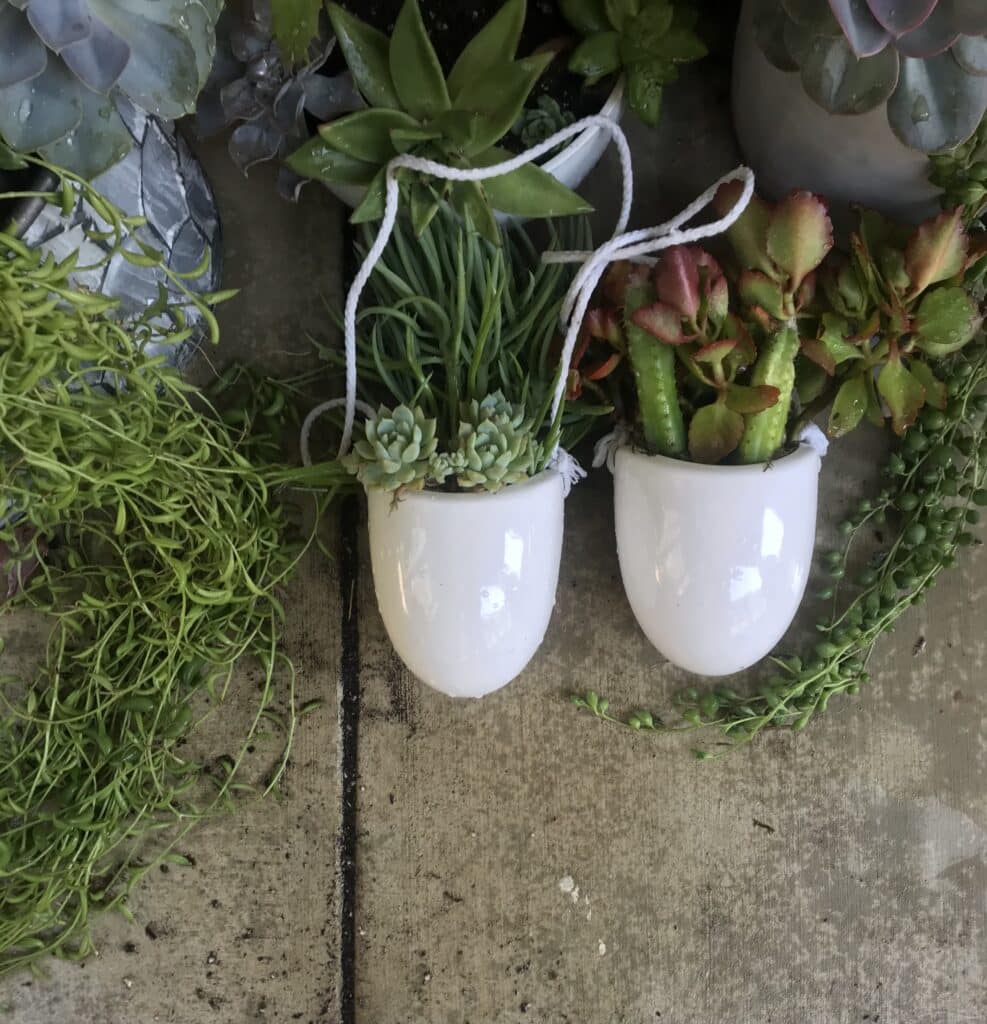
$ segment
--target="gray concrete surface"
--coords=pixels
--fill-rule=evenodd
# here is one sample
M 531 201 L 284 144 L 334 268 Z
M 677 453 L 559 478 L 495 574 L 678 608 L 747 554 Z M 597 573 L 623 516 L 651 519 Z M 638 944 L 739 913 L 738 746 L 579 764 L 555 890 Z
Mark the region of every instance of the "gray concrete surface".
M 875 682 L 856 698 L 842 702 L 800 736 L 773 735 L 723 761 L 701 764 L 688 757 L 694 738 L 629 735 L 580 716 L 563 701 L 570 689 L 595 687 L 620 705 L 663 707 L 685 677 L 663 664 L 635 625 L 620 586 L 613 539 L 610 482 L 599 472 L 575 491 L 567 507 L 567 534 L 557 608 L 544 648 L 513 686 L 478 703 L 454 703 L 422 687 L 406 673 L 387 643 L 374 603 L 365 549 L 358 593 L 362 700 L 359 747 L 355 991 L 357 1024 L 653 1024 L 980 1024 L 987 1019 L 987 748 L 984 736 L 987 567 L 981 554 L 966 561 L 879 651 Z M 3 990 L 18 1024 L 301 1021 L 338 1024 L 338 878 L 334 872 L 339 790 L 337 728 L 331 713 L 305 721 L 285 798 L 201 831 L 187 842 L 198 866 L 151 880 L 136 901 L 137 927 L 109 921 L 98 930 L 101 957 L 84 967 L 57 965 L 47 980 L 12 979 Z M 227 223 L 229 280 L 245 287 L 244 302 L 225 311 L 226 343 L 296 351 L 300 327 L 320 325 L 314 290 L 332 268 L 332 215 L 314 194 L 294 213 L 277 205 L 263 176 L 245 186 L 226 165 L 209 157 Z M 673 210 L 735 163 L 721 78 L 695 72 L 669 96 L 659 134 L 635 133 L 642 224 Z M 333 568 L 313 564 L 288 598 L 304 693 L 333 696 L 337 682 L 339 606 Z M 824 469 L 820 540 L 824 544 L 851 495 L 873 486 L 880 443 L 854 441 L 834 451 Z M 591 185 L 601 211 L 614 203 L 606 164 Z M 811 604 L 793 629 L 796 636 L 811 628 Z M 156 942 L 142 932 L 150 921 L 164 922 Z

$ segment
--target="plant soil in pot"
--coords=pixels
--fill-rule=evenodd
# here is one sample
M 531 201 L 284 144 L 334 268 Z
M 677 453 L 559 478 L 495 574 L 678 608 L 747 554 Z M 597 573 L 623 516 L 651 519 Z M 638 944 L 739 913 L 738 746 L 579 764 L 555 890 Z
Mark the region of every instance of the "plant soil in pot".
M 655 648 L 675 665 L 703 676 L 719 676 L 741 671 L 769 653 L 788 628 L 802 600 L 811 567 L 815 534 L 819 455 L 806 445 L 763 466 L 709 466 L 623 449 L 617 451 L 614 478 L 617 549 L 624 587 L 638 623 Z
M 946 3 L 890 4 L 877 0 L 848 5 L 819 0 L 798 4 L 766 0 L 744 0 L 734 56 L 733 91 L 734 121 L 741 147 L 764 193 L 777 198 L 795 187 L 824 193 L 833 203 L 870 205 L 900 220 L 916 222 L 936 212 L 938 191 L 928 180 L 928 154 L 954 148 L 973 135 L 987 107 L 987 4 L 975 15 L 971 5 L 962 15 Z M 928 15 L 928 24 L 911 25 L 899 19 Z
M 431 687 L 452 697 L 480 697 L 507 684 L 523 670 L 544 639 L 554 605 L 562 547 L 564 498 L 561 475 L 551 470 L 494 493 L 449 493 L 425 490 L 398 497 L 378 489 L 368 489 L 369 534 L 374 583 L 380 613 L 394 648 L 409 669 Z

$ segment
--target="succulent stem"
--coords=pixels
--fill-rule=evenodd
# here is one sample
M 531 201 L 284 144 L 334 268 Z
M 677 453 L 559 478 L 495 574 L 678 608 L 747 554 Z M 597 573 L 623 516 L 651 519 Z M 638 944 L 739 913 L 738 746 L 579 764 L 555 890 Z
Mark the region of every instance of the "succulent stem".
M 649 448 L 656 454 L 677 457 L 685 456 L 687 448 L 687 435 L 678 399 L 675 374 L 676 364 L 675 350 L 673 346 L 665 344 L 632 322 L 634 312 L 655 302 L 655 291 L 650 281 L 628 285 L 624 306 L 625 328 L 629 358 L 632 365 L 645 440 Z
M 782 446 L 795 382 L 795 359 L 800 347 L 798 330 L 794 320 L 788 320 L 762 347 L 752 375 L 752 386 L 769 385 L 778 388 L 779 400 L 768 409 L 745 417 L 746 425 L 739 449 L 740 461 L 746 464 L 766 463 Z

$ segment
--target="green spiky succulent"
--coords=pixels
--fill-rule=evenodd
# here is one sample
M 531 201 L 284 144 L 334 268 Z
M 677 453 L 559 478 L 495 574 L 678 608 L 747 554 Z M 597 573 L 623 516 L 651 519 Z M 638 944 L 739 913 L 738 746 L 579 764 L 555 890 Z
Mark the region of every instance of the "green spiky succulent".
M 459 432 L 459 448 L 449 456 L 449 465 L 460 487 L 495 491 L 506 485 L 519 482 L 532 475 L 540 460 L 540 447 L 534 439 L 525 417 L 523 405 L 513 405 L 498 391 L 479 402 L 475 400 L 463 406 Z
M 222 6 L 218 0 L 0 0 L 0 138 L 16 153 L 40 152 L 44 158 L 86 178 L 94 177 L 127 155 L 133 141 L 116 107 L 120 97 L 157 116 L 173 119 L 195 110 L 195 100 L 210 71 L 215 47 L 215 26 Z
M 400 405 L 393 410 L 381 405 L 376 416 L 366 420 L 364 428 L 365 437 L 356 442 L 352 450 L 344 459 L 344 465 L 365 486 L 389 491 L 405 488 L 413 490 L 421 489 L 442 463 L 435 463 L 437 444 L 435 420 L 427 418 L 421 409 Z

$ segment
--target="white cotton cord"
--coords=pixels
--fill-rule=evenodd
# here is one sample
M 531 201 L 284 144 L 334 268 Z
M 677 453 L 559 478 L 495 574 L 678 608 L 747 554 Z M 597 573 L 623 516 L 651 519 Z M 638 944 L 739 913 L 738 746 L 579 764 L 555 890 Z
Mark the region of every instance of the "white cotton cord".
M 800 444 L 806 445 L 814 450 L 821 459 L 825 457 L 828 451 L 829 441 L 824 432 L 815 423 L 808 423 L 801 431 L 798 439 Z
M 365 258 L 349 290 L 344 311 L 344 345 L 346 364 L 346 388 L 344 428 L 339 450 L 340 457 L 349 450 L 356 410 L 357 367 L 356 362 L 356 321 L 360 297 L 391 236 L 397 217 L 399 194 L 398 171 L 405 168 L 450 181 L 480 181 L 510 173 L 548 153 L 561 143 L 588 130 L 599 129 L 607 132 L 618 148 L 622 172 L 623 188 L 621 208 L 618 220 L 617 235 L 624 230 L 629 219 L 633 192 L 633 174 L 630 151 L 625 135 L 617 123 L 598 114 L 580 120 L 562 129 L 544 141 L 513 158 L 487 167 L 467 169 L 456 168 L 408 154 L 396 157 L 387 164 L 385 179 L 385 206 L 383 218 L 376 238 Z M 565 382 L 571 351 L 564 364 L 560 380 Z
M 578 461 L 573 455 L 560 446 L 556 446 L 547 467 L 561 475 L 563 487 L 563 497 L 567 498 L 572 488 L 582 480 L 586 478 L 587 474 Z
M 561 358 L 563 370 L 556 387 L 551 414 L 553 421 L 564 400 L 569 367 L 589 302 L 608 265 L 617 260 L 644 261 L 646 257 L 675 245 L 689 244 L 721 234 L 736 222 L 752 199 L 754 188 L 754 174 L 748 167 L 740 166 L 722 177 L 672 219 L 658 226 L 615 235 L 593 252 L 551 252 L 543 254 L 544 262 L 581 262 L 582 266 L 573 280 L 562 307 L 561 319 L 565 334 Z M 722 185 L 736 180 L 744 182 L 741 194 L 728 213 L 716 221 L 683 230 L 684 225 L 709 205 Z M 628 182 L 625 178 L 624 188 L 628 191 Z
M 632 433 L 629 427 L 623 423 L 617 423 L 612 431 L 598 440 L 595 445 L 592 463 L 593 468 L 600 468 L 605 465 L 612 474 L 615 468 L 615 459 L 617 451 L 631 442 Z
M 317 419 L 327 412 L 346 404 L 346 398 L 339 398 L 322 402 L 310 411 L 301 425 L 300 434 L 300 451 L 303 465 L 308 466 L 313 465 L 310 450 L 310 436 L 312 428 Z M 357 399 L 355 403 L 355 408 L 368 418 L 373 417 L 376 413 L 370 405 Z

